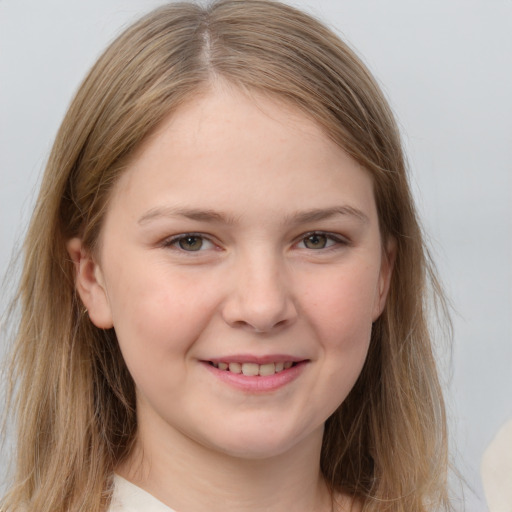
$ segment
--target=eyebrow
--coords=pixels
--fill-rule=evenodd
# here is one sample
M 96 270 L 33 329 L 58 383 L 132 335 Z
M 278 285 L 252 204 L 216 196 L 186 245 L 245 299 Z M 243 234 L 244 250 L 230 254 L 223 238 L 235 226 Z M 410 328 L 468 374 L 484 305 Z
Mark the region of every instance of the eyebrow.
M 287 216 L 284 220 L 291 223 L 295 223 L 299 224 L 325 220 L 339 215 L 355 217 L 358 220 L 364 223 L 370 222 L 368 216 L 359 209 L 346 205 L 344 206 L 340 206 L 329 208 L 308 210 Z
M 235 224 L 235 219 L 221 212 L 207 209 L 206 210 L 190 208 L 181 208 L 165 207 L 161 208 L 157 207 L 150 210 L 143 215 L 138 220 L 138 224 L 142 225 L 147 223 L 152 220 L 159 218 L 174 217 L 183 217 L 192 220 L 210 222 L 217 222 L 227 224 Z
M 218 211 L 207 209 L 182 208 L 166 207 L 158 207 L 150 210 L 141 216 L 137 221 L 139 225 L 143 225 L 155 219 L 173 217 L 183 217 L 192 220 L 206 222 L 216 222 L 231 225 L 237 223 L 234 217 Z M 347 205 L 328 208 L 320 208 L 302 211 L 286 215 L 283 220 L 283 224 L 298 224 L 309 223 L 329 219 L 339 215 L 353 217 L 359 221 L 365 223 L 370 222 L 368 217 L 362 210 Z

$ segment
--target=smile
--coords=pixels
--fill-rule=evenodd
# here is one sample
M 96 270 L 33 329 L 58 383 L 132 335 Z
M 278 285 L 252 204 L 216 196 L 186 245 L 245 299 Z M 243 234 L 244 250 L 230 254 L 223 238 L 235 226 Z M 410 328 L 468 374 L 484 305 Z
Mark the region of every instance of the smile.
M 270 376 L 288 369 L 297 364 L 291 361 L 285 361 L 283 362 L 273 362 L 262 364 L 247 362 L 242 363 L 240 362 L 232 362 L 228 363 L 224 362 L 210 362 L 209 364 L 222 371 L 230 372 L 234 374 L 242 374 L 245 376 Z
M 203 360 L 202 363 L 212 376 L 231 387 L 246 393 L 259 395 L 263 393 L 274 392 L 298 379 L 305 371 L 311 361 L 307 359 L 294 358 L 293 356 L 273 356 L 256 357 L 249 355 L 231 356 L 229 359 Z

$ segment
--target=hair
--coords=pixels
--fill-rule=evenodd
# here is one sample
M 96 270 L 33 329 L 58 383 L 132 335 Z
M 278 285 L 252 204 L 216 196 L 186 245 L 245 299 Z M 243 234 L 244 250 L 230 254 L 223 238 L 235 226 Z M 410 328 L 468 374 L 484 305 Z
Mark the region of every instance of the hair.
M 344 42 L 320 22 L 292 7 L 269 0 L 221 0 L 204 7 L 190 3 L 175 3 L 158 8 L 124 31 L 101 56 L 79 88 L 56 137 L 23 248 L 23 268 L 15 303 L 19 311 L 9 375 L 11 388 L 9 413 L 16 418 L 17 442 L 14 481 L 1 507 L 7 512 L 21 509 L 40 512 L 104 511 L 109 504 L 114 469 L 130 452 L 137 430 L 134 383 L 121 356 L 114 330 L 97 329 L 89 320 L 75 291 L 73 267 L 65 243 L 76 236 L 93 252 L 98 241 L 112 188 L 136 151 L 163 120 L 219 78 L 243 90 L 253 91 L 283 100 L 312 118 L 326 134 L 371 173 L 383 241 L 395 240 L 396 256 L 388 298 L 383 314 L 374 322 L 367 361 L 352 391 L 326 423 L 321 456 L 321 470 L 332 492 L 346 492 L 361 500 L 365 512 L 423 512 L 450 508 L 446 481 L 448 468 L 445 410 L 433 352 L 433 342 L 428 323 L 433 295 L 442 306 L 444 299 L 423 238 L 408 183 L 406 164 L 396 123 L 385 98 L 368 70 Z

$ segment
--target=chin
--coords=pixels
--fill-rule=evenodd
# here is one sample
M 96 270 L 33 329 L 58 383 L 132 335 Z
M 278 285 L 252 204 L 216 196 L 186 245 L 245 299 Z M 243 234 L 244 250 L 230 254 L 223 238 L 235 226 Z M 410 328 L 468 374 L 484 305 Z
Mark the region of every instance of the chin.
M 226 430 L 225 433 L 229 435 L 223 439 L 219 439 L 214 443 L 209 443 L 212 448 L 234 458 L 250 460 L 262 460 L 280 456 L 293 449 L 297 449 L 301 447 L 314 446 L 318 449 L 321 445 L 321 441 L 323 433 L 323 425 L 312 432 L 310 431 L 287 433 L 284 427 L 277 429 L 266 429 L 262 428 L 249 430 L 249 431 L 241 429 L 235 432 Z
M 266 460 L 281 456 L 288 451 L 288 446 L 280 444 L 279 445 L 268 443 L 270 444 L 259 444 L 240 446 L 230 446 L 221 448 L 220 451 L 231 458 L 250 461 Z

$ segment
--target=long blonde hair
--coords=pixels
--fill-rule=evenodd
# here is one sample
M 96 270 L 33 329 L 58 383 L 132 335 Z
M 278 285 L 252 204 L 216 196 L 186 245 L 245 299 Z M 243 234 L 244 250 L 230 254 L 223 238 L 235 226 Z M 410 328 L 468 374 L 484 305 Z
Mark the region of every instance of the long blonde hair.
M 221 0 L 203 8 L 187 2 L 162 6 L 130 27 L 105 51 L 82 84 L 62 124 L 49 159 L 25 243 L 22 275 L 16 300 L 20 313 L 10 371 L 11 387 L 10 413 L 16 417 L 18 438 L 15 480 L 3 502 L 2 511 L 19 510 L 22 505 L 32 512 L 104 511 L 108 505 L 113 471 L 130 450 L 137 431 L 134 384 L 121 357 L 114 331 L 97 329 L 84 314 L 74 286 L 74 269 L 66 251 L 66 241 L 78 235 L 91 250 L 95 249 L 112 187 L 134 152 L 163 119 L 210 84 L 215 75 L 239 87 L 280 98 L 306 113 L 337 143 L 372 174 L 382 236 L 396 241 L 397 253 L 390 291 L 384 312 L 374 325 L 368 358 L 359 379 L 347 399 L 327 421 L 321 456 L 321 469 L 332 491 L 348 492 L 363 501 L 363 511 L 423 512 L 449 507 L 446 488 L 447 448 L 444 407 L 427 321 L 430 291 L 443 304 L 442 295 L 426 250 L 408 184 L 406 168 L 398 130 L 386 101 L 366 67 L 335 34 L 311 17 L 291 7 L 267 0 Z

